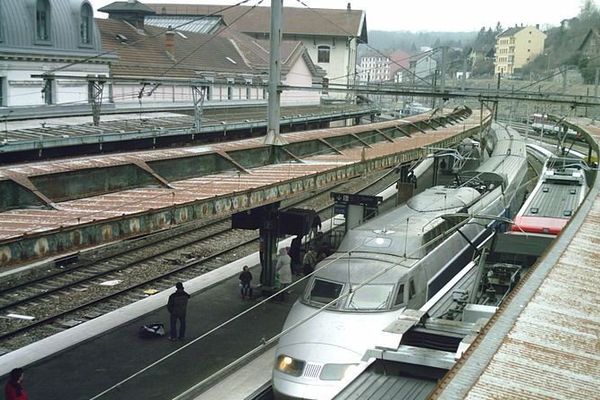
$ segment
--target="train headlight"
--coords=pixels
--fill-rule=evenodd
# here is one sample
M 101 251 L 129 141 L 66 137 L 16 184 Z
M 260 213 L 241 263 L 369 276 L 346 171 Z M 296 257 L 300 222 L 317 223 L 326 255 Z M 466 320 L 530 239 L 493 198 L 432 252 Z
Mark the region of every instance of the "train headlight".
M 301 376 L 306 362 L 281 354 L 283 355 L 278 356 L 276 365 L 278 370 L 286 374 L 298 377 Z
M 322 380 L 338 381 L 343 379 L 350 368 L 357 364 L 326 364 L 322 369 L 319 378 Z

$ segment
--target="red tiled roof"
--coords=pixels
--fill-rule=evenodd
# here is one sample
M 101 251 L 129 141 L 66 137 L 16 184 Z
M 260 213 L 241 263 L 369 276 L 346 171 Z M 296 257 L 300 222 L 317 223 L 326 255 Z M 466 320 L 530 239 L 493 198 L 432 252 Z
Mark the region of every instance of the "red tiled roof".
M 257 40 L 226 27 L 215 34 L 204 34 L 188 32 L 174 35 L 175 45 L 174 57 L 166 52 L 164 29 L 146 25 L 143 33 L 123 21 L 107 19 L 97 19 L 96 22 L 101 34 L 103 50 L 114 51 L 120 59 L 111 66 L 114 77 L 134 77 L 199 78 L 199 72 L 211 72 L 219 74 L 257 74 L 268 70 L 269 62 L 268 42 Z M 299 41 L 283 41 L 281 48 L 284 74 L 305 49 Z M 122 35 L 128 39 L 124 44 L 116 35 Z
M 283 7 L 283 24 L 284 34 L 299 35 L 303 34 L 333 36 L 362 36 L 366 42 L 366 17 L 362 10 L 303 8 L 289 7 Z M 238 31 L 246 33 L 270 33 L 270 7 L 262 7 L 240 6 L 221 11 L 228 6 L 203 4 L 194 5 L 190 4 L 146 4 L 151 8 L 155 10 L 158 15 L 222 15 L 226 24 L 231 25 L 235 20 L 235 27 Z

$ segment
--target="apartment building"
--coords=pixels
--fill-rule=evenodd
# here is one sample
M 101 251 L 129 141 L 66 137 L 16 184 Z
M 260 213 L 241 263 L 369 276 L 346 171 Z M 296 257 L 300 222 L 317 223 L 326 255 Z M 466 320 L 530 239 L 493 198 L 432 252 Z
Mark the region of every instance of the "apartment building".
M 539 30 L 539 25 L 534 26 L 518 26 L 507 29 L 496 37 L 495 56 L 495 74 L 512 75 L 525 65 L 531 61 L 538 55 L 543 54 L 546 34 Z

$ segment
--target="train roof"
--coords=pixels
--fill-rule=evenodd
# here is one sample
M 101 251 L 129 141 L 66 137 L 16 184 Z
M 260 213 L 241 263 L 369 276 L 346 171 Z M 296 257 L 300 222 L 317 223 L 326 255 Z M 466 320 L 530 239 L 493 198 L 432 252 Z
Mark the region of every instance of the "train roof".
M 339 252 L 368 253 L 379 253 L 408 258 L 421 258 L 424 253 L 422 247 L 424 234 L 443 222 L 442 215 L 455 213 L 463 209 L 480 196 L 478 191 L 470 187 L 451 188 L 439 186 L 428 189 L 410 199 L 407 203 L 375 218 L 349 231 L 339 247 Z

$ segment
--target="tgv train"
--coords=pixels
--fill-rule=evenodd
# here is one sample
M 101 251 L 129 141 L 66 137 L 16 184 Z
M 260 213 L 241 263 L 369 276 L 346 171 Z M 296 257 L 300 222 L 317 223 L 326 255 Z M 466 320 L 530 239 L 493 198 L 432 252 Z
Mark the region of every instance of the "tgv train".
M 515 232 L 537 233 L 557 236 L 568 222 L 583 201 L 587 192 L 587 188 L 584 163 L 580 159 L 556 157 L 551 157 L 546 161 L 539 180 L 532 192 L 515 218 L 511 230 Z
M 493 216 L 503 217 L 512 208 L 516 209 L 523 199 L 517 196 L 527 169 L 525 145 L 517 133 L 495 124 L 485 138 L 487 152 L 479 167 L 463 175 L 455 185 L 428 188 L 401 206 L 377 217 L 348 232 L 336 253 L 319 263 L 315 272 L 308 280 L 305 290 L 288 314 L 277 348 L 272 382 L 275 399 L 330 399 L 367 367 L 372 360 L 362 360 L 365 351 L 376 346 L 380 334 L 405 308 L 418 309 L 448 282 L 456 272 L 470 261 L 475 250 L 493 233 L 491 227 L 497 223 Z

